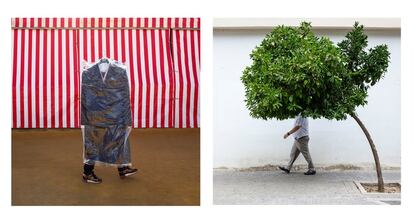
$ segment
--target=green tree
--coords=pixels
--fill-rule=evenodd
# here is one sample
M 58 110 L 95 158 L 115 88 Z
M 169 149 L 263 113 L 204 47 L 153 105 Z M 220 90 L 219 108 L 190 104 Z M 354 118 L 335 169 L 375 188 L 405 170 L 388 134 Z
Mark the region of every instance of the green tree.
M 303 116 L 315 119 L 320 118 L 342 120 L 346 119 L 348 115 L 354 118 L 363 131 L 367 138 L 374 156 L 378 180 L 378 191 L 383 192 L 384 186 L 380 163 L 375 145 L 368 131 L 356 113 L 356 107 L 366 105 L 368 95 L 367 90 L 378 82 L 384 75 L 387 69 L 390 55 L 386 45 L 382 45 L 366 50 L 368 39 L 363 30 L 363 26 L 355 23 L 353 30 L 346 35 L 343 41 L 336 45 L 327 37 L 318 37 L 312 32 L 310 23 L 302 22 L 299 28 L 294 27 L 278 26 L 264 38 L 260 45 L 255 48 L 250 55 L 253 63 L 244 70 L 241 79 L 245 87 L 246 105 L 252 117 L 266 120 L 274 118 L 280 120 L 295 118 L 300 112 Z

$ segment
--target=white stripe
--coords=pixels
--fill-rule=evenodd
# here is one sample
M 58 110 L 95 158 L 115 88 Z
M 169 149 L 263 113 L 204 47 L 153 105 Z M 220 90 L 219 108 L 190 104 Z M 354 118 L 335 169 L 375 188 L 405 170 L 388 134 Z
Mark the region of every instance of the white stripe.
M 99 46 L 98 35 L 99 37 L 98 33 L 99 34 L 97 30 L 95 30 L 94 33 L 94 45 L 95 56 L 96 57 L 92 58 L 92 62 L 96 62 L 99 58 L 98 59 L 99 53 Z M 95 26 L 97 26 L 97 22 L 95 22 Z
M 142 84 L 137 86 L 142 88 L 142 92 L 141 97 L 142 97 L 141 102 L 141 120 L 142 128 L 146 128 L 147 118 L 149 121 L 149 116 L 146 115 L 147 106 L 147 91 L 146 86 L 148 83 L 145 76 L 145 66 L 146 68 L 145 62 L 144 41 L 144 31 L 142 30 L 138 30 L 139 34 L 140 45 L 139 46 L 141 59 L 140 63 Z M 144 18 L 140 19 L 140 27 L 144 27 L 145 23 Z M 136 105 L 138 109 L 138 102 L 136 102 Z M 137 98 L 135 99 L 138 99 L 138 95 Z
M 181 61 L 181 65 L 183 84 L 183 94 L 182 111 L 183 109 L 182 116 L 182 126 L 185 128 L 187 124 L 186 114 L 187 112 L 186 108 L 187 102 L 187 93 L 187 88 L 189 85 L 187 81 L 187 75 L 185 63 L 184 46 L 185 43 L 183 38 L 185 33 L 183 33 L 185 32 L 180 30 L 180 40 L 181 56 L 180 54 Z
M 186 27 L 189 28 L 191 24 L 191 18 L 186 18 Z
M 66 78 L 69 73 L 66 73 L 66 34 L 67 30 L 62 30 L 62 42 L 59 43 L 62 45 L 62 69 L 61 67 L 62 72 L 58 74 L 61 76 L 62 80 L 62 85 L 58 86 L 61 87 L 62 95 L 60 96 L 62 100 L 61 112 L 60 112 L 62 116 L 62 127 L 65 128 L 67 127 L 67 122 L 66 118 L 68 113 L 67 112 L 67 85 Z
M 91 62 L 92 60 L 91 53 L 92 49 L 91 42 L 91 30 L 87 30 L 87 37 L 86 35 L 87 41 L 87 62 Z
M 148 83 L 146 82 L 145 71 L 145 65 L 146 67 L 145 61 L 144 44 L 143 39 L 144 31 L 142 30 L 138 30 L 140 34 L 139 39 L 140 37 L 140 46 L 139 46 L 141 50 L 139 50 L 141 58 L 140 65 L 141 70 L 142 86 L 142 96 L 142 106 L 141 104 L 142 110 L 142 117 L 141 115 L 142 123 L 142 127 L 144 128 L 146 127 L 146 123 L 148 116 L 146 116 L 146 91 L 146 86 Z M 135 99 L 137 100 L 136 104 L 138 105 L 138 97 Z M 135 47 L 134 50 L 137 50 Z
M 36 81 L 36 71 L 35 66 L 36 68 L 36 62 L 38 58 L 36 58 L 36 48 L 38 47 L 36 44 L 36 32 L 38 32 L 38 30 L 33 30 L 32 33 L 32 58 L 31 77 L 31 93 L 32 97 L 28 99 L 31 99 L 32 107 L 31 106 L 32 112 L 32 116 L 30 116 L 32 121 L 32 128 L 35 128 L 36 126 Z M 37 20 L 36 18 L 35 21 Z
M 150 108 L 149 115 L 149 119 L 150 121 L 149 126 L 150 128 L 155 127 L 154 122 L 153 116 L 154 110 L 154 84 L 155 86 L 153 75 L 154 74 L 153 67 L 154 66 L 153 61 L 152 54 L 154 53 L 152 50 L 152 46 L 151 31 L 147 31 L 147 42 L 148 54 L 149 74 L 150 96 L 149 100 L 150 98 L 149 107 Z M 151 19 L 149 19 L 150 20 L 151 22 Z M 150 22 L 148 23 L 151 24 Z
M 162 100 L 162 88 L 166 86 L 162 84 L 161 74 L 162 75 L 161 71 L 160 56 L 160 43 L 159 39 L 160 35 L 160 31 L 158 30 L 153 31 L 155 32 L 154 37 L 155 35 L 155 45 L 156 65 L 157 75 L 158 89 L 159 90 L 154 93 L 158 93 L 157 100 L 157 114 L 156 112 L 157 118 L 157 125 L 154 126 L 159 127 L 164 126 L 162 125 L 161 124 L 161 114 L 165 114 L 160 112 L 162 111 L 162 102 L 166 102 Z M 159 23 L 156 24 L 159 25 Z
M 194 31 L 195 53 L 196 69 L 197 73 L 197 78 L 200 82 L 200 66 L 199 49 L 200 51 L 198 44 L 200 40 L 198 37 L 198 32 L 200 31 Z M 200 90 L 199 88 L 198 93 L 199 91 L 198 96 L 197 113 L 197 119 L 198 125 L 195 126 L 199 127 L 200 125 Z M 199 87 L 200 88 L 200 85 Z
M 107 57 L 107 50 L 110 50 L 106 48 L 106 43 L 107 39 L 106 38 L 106 34 L 107 30 L 103 30 L 101 31 L 102 41 L 102 53 L 103 57 Z
M 187 45 L 188 63 L 189 67 L 190 83 L 191 84 L 187 86 L 191 86 L 190 91 L 190 127 L 195 127 L 194 124 L 194 119 L 193 115 L 194 111 L 194 106 L 195 86 L 195 81 L 193 73 L 192 56 L 191 33 L 191 31 L 184 31 L 187 36 L 187 42 L 185 42 Z
M 162 102 L 165 102 L 165 112 L 163 113 L 165 117 L 165 127 L 168 127 L 169 117 L 169 112 L 170 108 L 169 104 L 170 98 L 170 90 L 169 67 L 167 51 L 166 32 L 164 29 L 163 31 L 161 31 L 162 36 L 162 40 L 161 44 L 163 45 L 164 64 L 160 64 L 164 66 L 165 86 L 164 84 L 165 90 L 165 100 Z
M 197 72 L 197 76 L 199 79 L 200 65 L 199 50 L 199 46 L 198 44 L 200 40 L 198 37 L 198 32 L 200 31 L 194 31 L 194 35 L 195 49 L 195 57 Z
M 57 18 L 57 22 L 56 23 L 57 27 L 61 27 L 61 19 L 59 18 Z
M 54 113 L 55 123 L 54 127 L 58 128 L 59 120 L 59 81 L 58 83 L 59 77 L 59 56 L 58 58 L 59 52 L 59 40 L 58 42 L 59 31 L 56 31 L 55 34 L 54 39 L 55 37 L 55 45 L 54 50 L 55 50 L 54 59 L 55 66 L 54 81 L 54 89 L 55 87 L 54 96 L 55 94 L 54 100 L 55 108 Z
M 113 30 L 109 30 L 109 37 L 110 41 L 109 39 L 110 43 L 109 41 L 110 45 L 110 48 L 106 50 L 109 50 L 110 54 L 109 52 L 110 58 L 112 58 L 113 60 L 114 56 L 114 38 L 113 34 L 114 32 Z
M 184 48 L 184 43 L 185 45 L 184 38 L 184 31 L 178 31 L 180 34 L 178 41 L 180 42 L 180 49 L 181 55 L 180 53 L 181 64 L 181 68 L 182 86 L 182 121 L 181 123 L 183 128 L 187 128 L 187 120 L 186 116 L 187 110 L 186 108 L 187 104 L 187 87 L 189 86 L 187 82 L 187 75 L 185 63 Z M 179 18 L 179 27 L 183 27 L 184 20 L 183 18 Z
M 80 61 L 78 65 L 79 65 L 79 70 L 82 70 L 82 66 L 81 64 L 84 59 L 84 52 L 83 54 L 84 48 L 84 37 L 87 37 L 85 36 L 84 36 L 84 32 L 85 31 L 81 30 L 79 32 L 79 41 L 78 46 L 79 44 L 78 52 L 79 50 L 80 59 L 79 59 Z
M 144 27 L 145 25 L 145 20 L 146 19 L 142 18 L 140 20 L 140 27 Z
M 29 40 L 28 38 L 29 34 L 27 33 L 30 31 L 26 30 L 24 32 L 25 36 L 25 40 L 24 57 L 24 74 L 23 72 L 24 79 L 23 90 L 24 108 L 23 106 L 24 114 L 24 122 L 23 127 L 26 128 L 28 127 L 28 48 L 29 50 L 28 44 Z M 30 20 L 27 20 L 27 24 L 29 25 L 30 24 Z
M 51 30 L 47 30 L 47 102 L 47 127 L 50 128 L 52 127 L 51 122 L 52 115 L 51 108 L 51 83 L 52 85 L 51 78 L 51 71 L 52 73 L 51 66 L 51 59 L 52 61 L 51 53 L 53 49 L 51 47 Z
M 180 102 L 179 93 L 180 86 L 179 77 L 178 56 L 178 48 L 176 35 L 175 31 L 172 32 L 173 38 L 173 48 L 174 66 L 175 86 L 175 127 L 178 128 L 179 126 L 179 106 Z
M 22 17 L 17 19 L 19 19 L 19 26 L 17 27 L 22 27 L 23 25 L 23 18 Z
M 74 102 L 76 102 L 74 96 L 75 87 L 74 78 L 76 73 L 74 71 L 74 57 L 77 55 L 74 53 L 73 46 L 75 42 L 74 43 L 73 35 L 74 31 L 69 31 L 69 57 L 70 55 L 69 61 L 70 69 L 70 73 L 68 73 L 70 76 L 70 101 L 70 125 L 69 123 L 68 127 L 72 128 L 75 126 L 74 123 L 74 117 L 75 107 Z
M 45 67 L 43 66 L 44 58 L 44 53 L 43 49 L 44 45 L 44 40 L 43 36 L 44 34 L 44 30 L 40 30 L 39 37 L 39 86 L 38 84 L 39 90 L 39 127 L 41 128 L 45 128 L 44 121 L 45 120 L 43 116 L 44 111 L 43 106 L 44 102 L 43 89 L 43 72 Z M 42 21 L 44 20 L 43 18 Z
M 121 37 L 122 39 L 121 30 L 116 30 L 117 37 L 118 55 L 118 61 L 122 62 L 123 63 L 125 62 L 125 58 L 123 58 L 122 51 L 122 44 Z M 121 22 L 121 20 L 118 20 L 118 26 Z M 126 30 L 122 30 L 123 33 Z
M 17 128 L 21 128 L 21 119 L 20 112 L 21 108 L 20 105 L 21 95 L 20 82 L 22 73 L 21 72 L 21 59 L 22 35 L 24 31 L 25 30 L 15 30 L 15 33 L 17 33 L 17 51 L 16 78 L 16 108 L 15 112 L 16 116 L 16 126 Z
M 142 117 L 141 115 L 142 121 L 142 127 L 146 129 L 146 124 L 147 120 L 150 121 L 149 116 L 146 115 L 146 109 L 150 107 L 146 107 L 146 101 L 147 95 L 146 97 L 147 92 L 146 85 L 150 83 L 146 81 L 146 70 L 145 72 L 146 66 L 145 61 L 144 42 L 143 38 L 144 34 L 144 30 L 139 30 L 140 36 L 140 44 L 139 49 L 140 47 L 141 65 L 141 70 L 142 88 L 142 92 L 141 97 L 142 95 L 141 104 L 142 109 L 141 111 Z M 145 19 L 141 17 L 140 22 L 140 27 L 145 27 Z
M 134 71 L 134 82 L 135 86 L 134 99 L 134 113 L 131 113 L 135 116 L 134 123 L 135 127 L 138 127 L 138 119 L 142 119 L 142 116 L 138 116 L 138 72 L 138 62 L 136 62 L 137 60 L 137 43 L 136 38 L 138 30 L 132 30 L 132 46 L 128 46 L 131 47 L 132 47 L 134 61 L 130 61 L 133 66 L 132 67 Z M 142 63 L 140 63 L 142 67 Z

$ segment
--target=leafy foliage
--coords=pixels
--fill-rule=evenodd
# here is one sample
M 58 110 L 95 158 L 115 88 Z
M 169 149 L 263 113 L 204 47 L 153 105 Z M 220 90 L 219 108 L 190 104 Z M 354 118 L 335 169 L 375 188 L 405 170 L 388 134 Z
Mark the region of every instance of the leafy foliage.
M 356 23 L 353 30 L 347 34 L 345 40 L 336 45 L 326 37 L 317 37 L 312 33 L 310 23 L 303 22 L 299 28 L 280 26 L 276 28 L 266 36 L 262 42 L 249 54 L 254 63 L 244 69 L 241 79 L 245 87 L 246 104 L 252 117 L 256 118 L 267 119 L 275 118 L 281 120 L 295 117 L 300 113 L 304 116 L 314 118 L 345 119 L 347 114 L 352 114 L 357 106 L 366 104 L 367 89 L 378 81 L 387 70 L 389 55 L 386 45 L 380 45 L 366 52 L 367 42 L 367 37 L 363 32 L 363 27 Z

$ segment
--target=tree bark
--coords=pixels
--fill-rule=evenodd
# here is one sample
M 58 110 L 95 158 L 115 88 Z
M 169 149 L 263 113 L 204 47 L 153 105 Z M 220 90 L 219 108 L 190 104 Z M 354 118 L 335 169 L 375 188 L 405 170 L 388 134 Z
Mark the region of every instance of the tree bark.
M 352 113 L 351 115 L 356 121 L 363 131 L 370 145 L 373 155 L 376 167 L 377 176 L 378 180 L 378 191 L 380 192 L 384 192 L 384 183 L 382 175 L 382 169 L 381 171 L 380 161 L 378 155 L 377 150 L 373 141 L 366 127 L 365 126 L 355 113 Z

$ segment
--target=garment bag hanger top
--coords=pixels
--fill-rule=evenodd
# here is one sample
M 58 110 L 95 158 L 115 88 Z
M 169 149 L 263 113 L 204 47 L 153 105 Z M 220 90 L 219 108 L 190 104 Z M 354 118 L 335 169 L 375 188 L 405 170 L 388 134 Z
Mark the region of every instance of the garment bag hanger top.
M 107 57 L 102 57 L 99 62 L 98 65 L 101 75 L 103 81 L 105 81 L 107 73 L 108 73 L 109 67 L 111 62 L 110 59 L 106 58 Z

